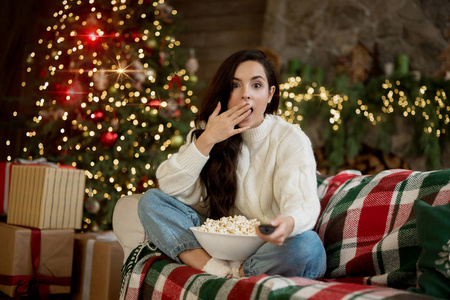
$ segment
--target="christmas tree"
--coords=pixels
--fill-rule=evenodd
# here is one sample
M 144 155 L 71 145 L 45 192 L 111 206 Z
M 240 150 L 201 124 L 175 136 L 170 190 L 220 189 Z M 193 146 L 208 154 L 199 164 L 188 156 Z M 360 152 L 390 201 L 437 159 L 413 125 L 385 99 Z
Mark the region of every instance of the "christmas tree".
M 175 35 L 174 21 L 178 12 L 163 1 L 139 0 L 64 0 L 53 14 L 53 24 L 49 24 L 45 33 L 39 38 L 37 48 L 28 56 L 27 80 L 22 84 L 37 107 L 27 134 L 27 142 L 23 156 L 29 159 L 44 157 L 48 160 L 86 170 L 86 188 L 84 230 L 101 230 L 110 228 L 113 209 L 116 202 L 123 195 L 142 192 L 156 185 L 155 174 L 157 166 L 182 145 L 184 137 L 190 129 L 197 110 L 195 104 L 194 89 L 197 79 L 195 75 L 198 65 L 192 51 L 182 49 Z

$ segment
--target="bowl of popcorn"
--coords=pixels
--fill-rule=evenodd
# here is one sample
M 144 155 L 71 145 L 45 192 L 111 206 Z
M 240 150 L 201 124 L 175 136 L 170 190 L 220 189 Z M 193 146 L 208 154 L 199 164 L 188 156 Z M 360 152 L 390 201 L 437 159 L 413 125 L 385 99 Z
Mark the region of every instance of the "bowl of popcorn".
M 265 241 L 260 238 L 256 235 L 255 226 L 261 223 L 255 219 L 248 219 L 244 216 L 235 216 L 233 217 L 223 217 L 217 220 L 210 219 L 208 218 L 205 223 L 198 227 L 191 227 L 190 230 L 191 230 L 202 247 L 212 257 L 219 259 L 230 260 L 244 260 L 254 253 Z

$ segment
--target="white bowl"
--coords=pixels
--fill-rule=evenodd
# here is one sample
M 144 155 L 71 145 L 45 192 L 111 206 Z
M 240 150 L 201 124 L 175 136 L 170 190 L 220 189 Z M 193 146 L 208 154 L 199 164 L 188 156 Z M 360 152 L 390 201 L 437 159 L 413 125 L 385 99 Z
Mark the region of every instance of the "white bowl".
M 255 235 L 241 235 L 207 232 L 198 230 L 196 227 L 191 227 L 190 229 L 194 234 L 196 238 L 205 251 L 214 258 L 228 260 L 245 260 L 257 250 L 265 241 Z

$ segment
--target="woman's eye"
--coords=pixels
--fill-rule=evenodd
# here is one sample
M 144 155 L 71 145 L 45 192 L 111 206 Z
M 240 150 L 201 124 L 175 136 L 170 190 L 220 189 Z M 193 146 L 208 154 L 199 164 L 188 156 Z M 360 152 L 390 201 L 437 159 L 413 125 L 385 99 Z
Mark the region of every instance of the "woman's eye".
M 239 85 L 238 83 L 233 83 L 232 86 L 232 88 L 236 88 L 240 86 Z
M 255 83 L 254 86 L 256 88 L 260 88 L 262 86 L 261 83 Z

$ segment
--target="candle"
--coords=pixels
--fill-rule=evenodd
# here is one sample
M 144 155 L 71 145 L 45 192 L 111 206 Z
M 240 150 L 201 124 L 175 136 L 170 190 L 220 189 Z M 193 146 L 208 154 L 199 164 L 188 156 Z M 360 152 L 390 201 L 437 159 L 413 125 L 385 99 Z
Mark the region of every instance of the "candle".
M 409 72 L 409 59 L 407 55 L 401 54 L 403 55 L 398 55 L 396 58 L 396 69 L 395 71 L 400 75 L 407 75 Z
M 293 59 L 289 61 L 289 65 L 288 74 L 290 77 L 294 77 L 300 75 L 300 73 L 301 61 L 298 59 Z
M 394 64 L 391 62 L 389 62 L 385 64 L 384 67 L 385 76 L 388 77 L 392 74 L 394 68 Z
M 311 66 L 307 65 L 305 65 L 301 70 L 301 77 L 303 81 L 310 82 L 311 80 Z
M 324 69 L 320 68 L 316 68 L 318 69 L 315 69 L 314 74 L 314 80 L 320 85 L 322 85 L 324 81 Z

